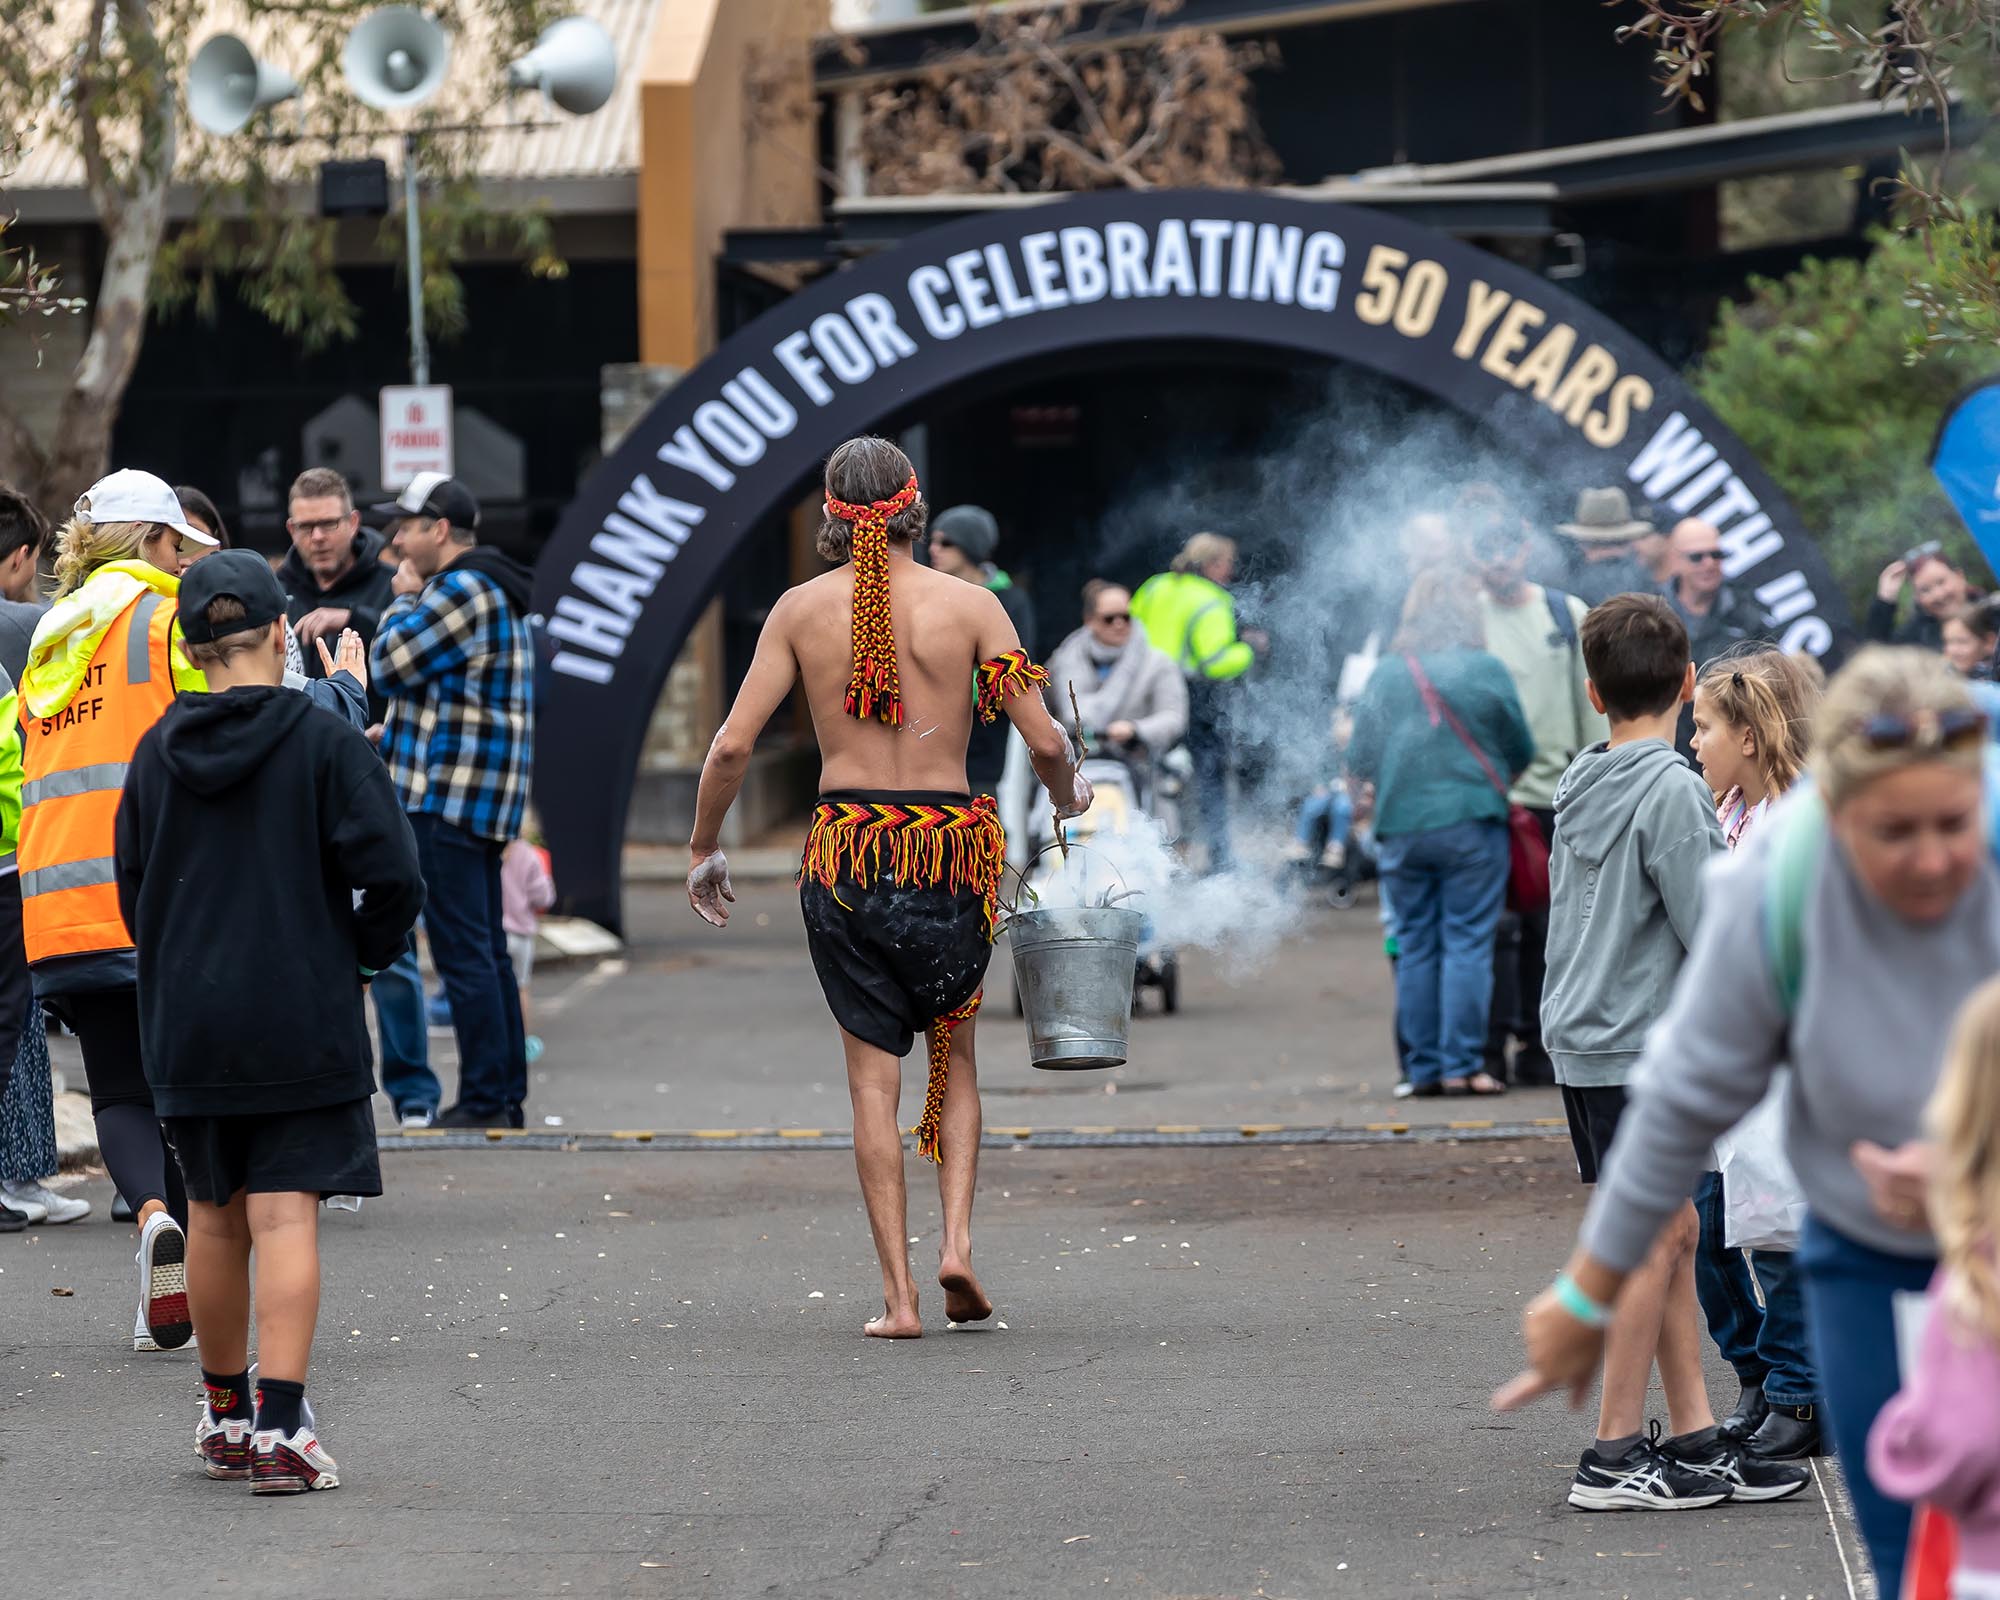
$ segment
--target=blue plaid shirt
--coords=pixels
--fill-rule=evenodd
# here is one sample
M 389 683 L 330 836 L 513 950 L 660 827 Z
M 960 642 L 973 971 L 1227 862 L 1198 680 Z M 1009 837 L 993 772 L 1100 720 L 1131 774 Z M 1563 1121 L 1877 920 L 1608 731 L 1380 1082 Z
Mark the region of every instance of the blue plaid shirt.
M 497 584 L 483 574 L 448 567 L 430 579 L 418 594 L 398 597 L 384 612 L 369 655 L 373 687 L 389 701 L 381 752 L 407 812 L 434 815 L 481 838 L 504 842 L 518 838 L 529 789 L 533 738 L 533 652 L 528 622 L 508 601 Z

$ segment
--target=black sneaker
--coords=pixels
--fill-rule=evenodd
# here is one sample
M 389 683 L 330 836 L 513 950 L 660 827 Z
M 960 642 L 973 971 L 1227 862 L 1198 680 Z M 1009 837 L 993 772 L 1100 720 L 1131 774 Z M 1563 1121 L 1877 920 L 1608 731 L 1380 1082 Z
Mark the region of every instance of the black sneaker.
M 31 1226 L 31 1219 L 26 1213 L 16 1210 L 0 1200 L 0 1234 L 17 1233 L 25 1230 Z
M 1789 1462 L 1766 1459 L 1750 1451 L 1745 1444 L 1724 1438 L 1717 1429 L 1661 1442 L 1657 1448 L 1663 1460 L 1673 1462 L 1728 1488 L 1732 1500 L 1738 1502 L 1772 1502 L 1786 1499 L 1801 1492 L 1811 1480 L 1811 1468 Z
M 438 1115 L 433 1125 L 445 1129 L 482 1129 L 507 1128 L 510 1124 L 508 1113 L 504 1110 L 486 1113 L 469 1110 L 462 1105 L 455 1104 Z
M 1671 1511 L 1711 1507 L 1731 1498 L 1731 1486 L 1717 1478 L 1698 1473 L 1664 1454 L 1660 1447 L 1660 1423 L 1652 1422 L 1649 1435 L 1615 1458 L 1602 1457 L 1594 1447 L 1584 1452 L 1568 1495 L 1568 1505 L 1582 1511 Z

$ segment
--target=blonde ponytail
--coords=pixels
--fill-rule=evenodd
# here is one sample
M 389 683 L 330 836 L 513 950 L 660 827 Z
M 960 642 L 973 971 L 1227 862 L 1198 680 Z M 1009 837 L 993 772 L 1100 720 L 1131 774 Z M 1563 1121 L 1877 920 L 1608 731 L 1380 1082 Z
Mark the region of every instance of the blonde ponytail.
M 60 599 L 73 593 L 98 569 L 112 561 L 144 559 L 142 552 L 145 541 L 160 530 L 161 525 L 147 522 L 93 523 L 74 517 L 57 533 L 54 566 L 55 587 L 53 598 Z
M 1824 674 L 1812 659 L 1766 648 L 1711 659 L 1701 674 L 1697 690 L 1727 725 L 1750 730 L 1756 745 L 1756 760 L 1768 793 L 1775 798 L 1791 788 L 1805 769 L 1814 710 L 1824 686 Z

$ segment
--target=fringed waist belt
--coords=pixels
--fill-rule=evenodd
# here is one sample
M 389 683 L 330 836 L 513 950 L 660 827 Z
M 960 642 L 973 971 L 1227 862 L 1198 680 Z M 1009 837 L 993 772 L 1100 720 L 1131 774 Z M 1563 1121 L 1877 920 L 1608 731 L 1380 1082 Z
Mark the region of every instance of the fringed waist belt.
M 884 882 L 897 886 L 973 890 L 982 900 L 985 934 L 991 941 L 1005 857 L 1005 836 L 993 797 L 984 796 L 959 804 L 900 804 L 879 802 L 823 801 L 815 809 L 800 873 L 836 895 L 843 880 L 865 889 Z M 939 1125 L 949 1065 L 951 1032 L 978 1013 L 983 991 L 952 1012 L 932 1019 L 928 1028 L 929 1072 L 923 1114 L 915 1129 L 920 1155 L 940 1162 Z

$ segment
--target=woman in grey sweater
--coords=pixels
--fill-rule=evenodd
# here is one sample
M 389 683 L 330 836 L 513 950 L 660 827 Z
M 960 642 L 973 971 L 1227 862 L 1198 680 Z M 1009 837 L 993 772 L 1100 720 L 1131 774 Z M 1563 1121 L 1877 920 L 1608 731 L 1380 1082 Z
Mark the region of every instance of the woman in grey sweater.
M 1789 800 L 1713 878 L 1695 942 L 1669 1011 L 1650 1037 L 1611 1162 L 1565 1272 L 1527 1311 L 1524 1326 L 1530 1369 L 1495 1397 L 1504 1409 L 1559 1388 L 1581 1400 L 1598 1362 L 1603 1327 L 1624 1281 L 1704 1171 L 1709 1146 L 1760 1101 L 1778 1064 L 1792 1063 L 1785 1141 L 1810 1209 L 1798 1259 L 1831 1430 L 1884 1595 L 1899 1593 L 1910 1511 L 1878 1493 L 1866 1477 L 1867 1430 L 1897 1385 L 1892 1295 L 1926 1288 L 1937 1256 L 1924 1207 L 1929 1154 L 1921 1126 L 1957 1007 L 2000 966 L 2000 879 L 1990 849 L 1985 800 L 1986 723 L 1941 658 L 1911 649 L 1868 649 L 1832 682 L 1815 724 L 1814 789 Z

